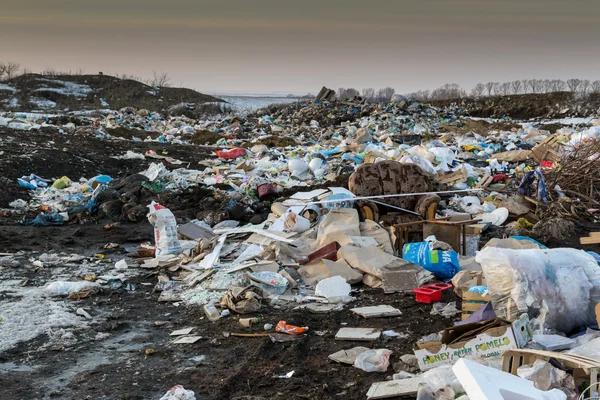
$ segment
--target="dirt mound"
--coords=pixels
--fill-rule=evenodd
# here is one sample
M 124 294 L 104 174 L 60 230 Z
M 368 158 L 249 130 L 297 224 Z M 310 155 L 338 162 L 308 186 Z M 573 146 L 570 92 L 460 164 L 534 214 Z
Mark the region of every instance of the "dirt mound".
M 134 80 L 122 79 L 105 75 L 63 75 L 56 77 L 44 76 L 37 74 L 26 74 L 4 82 L 10 89 L 0 90 L 0 109 L 10 110 L 14 108 L 20 111 L 62 109 L 72 110 L 91 109 L 120 109 L 128 106 L 151 111 L 161 111 L 182 102 L 198 104 L 223 101 L 220 99 L 185 88 L 162 87 L 158 89 Z
M 223 138 L 224 136 L 218 133 L 213 132 L 206 130 L 195 131 L 190 140 L 191 143 L 199 145 L 212 145 L 216 144 L 219 140 Z
M 278 147 L 297 146 L 298 142 L 292 138 L 287 136 L 269 136 L 256 142 L 251 142 L 253 143 L 248 142 L 243 144 L 242 147 L 246 148 L 250 148 L 258 144 L 262 144 L 268 147 Z
M 572 117 L 585 117 L 596 114 L 600 106 L 600 94 L 590 94 L 586 96 L 577 95 L 570 92 L 554 92 L 556 93 L 527 94 L 504 96 L 496 96 L 478 99 L 457 99 L 433 101 L 432 105 L 443 108 L 453 108 L 457 111 L 474 117 L 493 118 L 501 118 L 508 117 L 517 119 Z

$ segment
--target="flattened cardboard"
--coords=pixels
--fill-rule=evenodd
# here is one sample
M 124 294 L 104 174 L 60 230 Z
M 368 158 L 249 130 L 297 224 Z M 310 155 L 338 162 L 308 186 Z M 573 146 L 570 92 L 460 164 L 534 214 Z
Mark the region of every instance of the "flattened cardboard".
M 371 350 L 368 348 L 360 346 L 345 350 L 344 349 L 329 355 L 328 358 L 335 362 L 353 365 L 356 358 L 361 354 L 365 352 Z
M 525 313 L 521 318 L 513 323 L 504 320 L 498 319 L 466 324 L 445 329 L 442 334 L 441 342 L 431 342 L 416 344 L 414 350 L 420 369 L 424 371 L 434 368 L 440 365 L 453 364 L 460 358 L 480 357 L 484 358 L 498 356 L 504 351 L 523 347 L 531 338 L 531 331 L 528 317 Z

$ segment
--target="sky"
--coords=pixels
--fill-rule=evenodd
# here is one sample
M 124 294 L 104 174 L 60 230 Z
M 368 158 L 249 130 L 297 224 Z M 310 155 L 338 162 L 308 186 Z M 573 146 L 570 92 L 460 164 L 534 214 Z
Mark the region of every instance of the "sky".
M 340 87 L 377 88 L 392 86 L 399 93 L 435 88 L 446 83 L 457 83 L 469 89 L 479 82 L 535 78 L 544 79 L 571 78 L 600 79 L 600 1 L 592 0 L 324 0 L 0 0 L 0 61 L 15 61 L 35 72 L 50 68 L 62 71 L 82 70 L 86 73 L 125 74 L 148 78 L 155 72 L 167 72 L 174 86 L 185 86 L 207 93 L 233 94 L 316 93 L 323 85 L 335 89 Z

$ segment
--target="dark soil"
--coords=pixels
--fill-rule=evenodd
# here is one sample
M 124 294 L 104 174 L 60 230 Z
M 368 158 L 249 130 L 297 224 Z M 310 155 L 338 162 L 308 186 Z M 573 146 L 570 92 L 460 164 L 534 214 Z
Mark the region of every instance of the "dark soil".
M 225 137 L 218 133 L 213 132 L 206 130 L 201 130 L 195 132 L 191 137 L 190 142 L 194 144 L 201 145 L 213 145 L 217 143 L 221 139 Z
M 157 276 L 141 269 L 138 278 L 128 280 L 137 288 L 132 294 L 124 289 L 108 290 L 76 302 L 77 307 L 83 307 L 101 322 L 92 323 L 91 328 L 75 330 L 76 345 L 39 350 L 47 340 L 44 335 L 0 354 L 0 368 L 8 368 L 0 376 L 4 399 L 70 399 L 83 398 L 106 399 L 157 399 L 173 385 L 179 384 L 194 391 L 199 399 L 237 399 L 249 398 L 335 399 L 341 396 L 350 399 L 363 399 L 372 382 L 384 380 L 394 372 L 391 366 L 386 373 L 367 373 L 348 365 L 341 365 L 328 360 L 327 355 L 339 350 L 359 346 L 392 349 L 391 365 L 402 355 L 410 353 L 413 343 L 421 337 L 450 325 L 453 320 L 429 315 L 432 306 L 416 303 L 411 295 L 385 295 L 380 291 L 357 286 L 357 300 L 342 311 L 325 314 L 312 314 L 304 310 L 294 310 L 295 302 L 278 309 L 266 306 L 258 313 L 250 315 L 262 319 L 258 327 L 245 328 L 238 325 L 236 316 L 224 318 L 214 323 L 207 321 L 200 307 L 189 307 L 157 302 L 158 294 L 152 292 Z M 105 251 L 101 247 L 109 242 L 131 245 L 153 238 L 150 224 L 124 224 L 121 228 L 108 231 L 102 229 L 103 222 L 96 225 L 51 227 L 13 226 L 0 226 L 1 248 L 5 251 L 21 251 L 32 252 L 57 251 L 89 255 L 100 251 L 114 260 L 121 258 L 123 250 Z M 275 324 L 280 320 L 310 328 L 309 333 L 289 343 L 272 343 L 268 337 L 251 338 L 225 337 L 224 332 L 251 333 L 264 333 L 263 323 Z M 334 336 L 338 329 L 345 326 L 390 329 L 409 335 L 403 339 L 383 339 L 372 343 L 335 341 Z M 403 311 L 402 317 L 365 319 L 350 312 L 349 307 L 389 304 Z M 10 270 L 11 278 L 30 279 L 29 285 L 40 285 L 53 278 L 51 269 L 32 270 L 19 268 Z M 194 333 L 204 338 L 194 344 L 175 345 L 169 332 L 186 327 L 194 327 Z M 292 371 L 296 372 L 291 379 L 273 378 Z M 153 321 L 168 321 L 167 325 L 155 326 Z M 154 354 L 146 356 L 145 349 L 154 349 Z M 97 339 L 98 334 L 109 334 L 105 338 Z M 203 360 L 193 357 L 206 356 Z
M 123 155 L 129 150 L 143 154 L 148 150 L 154 150 L 158 154 L 181 160 L 184 164 L 172 167 L 197 167 L 199 161 L 203 160 L 213 151 L 204 147 L 150 142 L 117 141 L 98 139 L 88 134 L 69 133 L 65 134 L 37 131 L 22 132 L 0 126 L 0 152 L 3 152 L 0 167 L 0 177 L 3 181 L 3 188 L 0 192 L 0 208 L 7 207 L 8 203 L 18 198 L 28 198 L 17 184 L 16 179 L 33 173 L 47 179 L 67 176 L 72 180 L 76 181 L 83 177 L 88 179 L 100 174 L 105 174 L 117 179 L 145 170 L 150 163 L 158 161 L 152 158 L 127 160 L 111 158 Z M 120 128 L 118 136 L 127 132 L 134 136 L 143 136 L 149 132 Z M 25 135 L 28 140 L 22 140 Z
M 250 148 L 258 144 L 264 145 L 268 147 L 274 147 L 283 148 L 289 146 L 297 146 L 298 142 L 291 137 L 287 136 L 277 136 L 273 135 L 259 140 L 255 142 L 246 142 L 241 146 L 245 148 Z

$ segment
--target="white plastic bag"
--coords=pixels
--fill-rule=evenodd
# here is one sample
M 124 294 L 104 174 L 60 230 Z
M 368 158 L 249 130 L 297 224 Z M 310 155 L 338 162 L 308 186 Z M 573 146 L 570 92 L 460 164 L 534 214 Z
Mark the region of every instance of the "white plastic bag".
M 425 384 L 420 386 L 417 396 L 417 400 L 447 400 L 454 399 L 456 393 L 465 392 L 462 386 L 452 369 L 452 365 L 443 365 L 427 371 L 422 375 Z
M 548 311 L 544 323 L 545 328 L 567 333 L 580 327 L 595 324 L 594 306 L 600 301 L 600 268 L 592 256 L 581 250 L 567 248 L 547 249 L 524 249 L 518 250 L 487 247 L 477 254 L 476 261 L 481 264 L 487 282 L 494 310 L 499 318 L 516 319 L 522 313 L 534 314 L 542 308 L 542 300 L 546 302 Z
M 155 253 L 156 257 L 169 254 L 179 254 L 181 249 L 177 234 L 177 222 L 172 212 L 168 209 L 153 201 L 148 207 L 149 209 L 148 219 L 154 228 L 155 244 L 156 248 Z
M 354 366 L 355 367 L 362 370 L 366 372 L 386 372 L 389 366 L 389 358 L 393 351 L 386 349 L 373 349 L 365 352 L 361 354 L 355 359 Z
M 99 283 L 87 281 L 76 281 L 72 282 L 66 281 L 56 281 L 48 284 L 45 288 L 46 291 L 55 296 L 68 295 L 71 293 L 82 291 L 82 290 L 98 288 L 101 286 Z
M 182 385 L 176 385 L 167 391 L 164 396 L 158 400 L 196 400 L 195 394 L 193 391 L 184 389 Z

